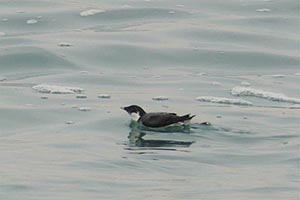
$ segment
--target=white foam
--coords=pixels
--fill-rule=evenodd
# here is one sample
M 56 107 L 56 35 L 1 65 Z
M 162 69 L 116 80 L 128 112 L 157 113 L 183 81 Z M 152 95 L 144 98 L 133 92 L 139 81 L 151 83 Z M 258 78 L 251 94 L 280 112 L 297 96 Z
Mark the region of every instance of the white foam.
M 81 111 L 85 111 L 83 112 L 90 111 L 91 111 L 91 108 L 89 107 L 79 107 L 78 110 Z
M 8 20 L 7 18 L 4 18 L 0 21 L 5 22 L 9 21 Z
M 6 33 L 2 32 L 0 32 L 0 37 L 2 37 L 6 35 Z
M 68 120 L 70 121 L 64 121 L 66 122 L 64 123 L 69 125 L 74 124 L 74 121 Z
M 219 82 L 213 81 L 215 82 L 211 82 L 211 85 L 215 86 L 219 86 L 223 85 Z
M 292 103 L 300 104 L 300 99 L 287 97 L 287 96 L 283 94 L 270 92 L 256 89 L 248 87 L 241 87 L 237 86 L 239 87 L 235 87 L 231 90 L 231 94 L 235 96 L 251 96 L 259 98 L 267 99 L 271 101 L 287 102 Z
M 242 81 L 240 84 L 244 86 L 250 86 L 251 84 L 250 83 L 246 81 Z
M 200 76 L 204 76 L 208 74 L 204 72 L 200 72 L 195 75 Z
M 88 10 L 80 12 L 80 15 L 84 17 L 89 16 L 90 16 L 100 13 L 107 12 L 105 10 L 95 9 L 91 9 L 89 10 Z
M 295 75 L 300 76 L 300 73 L 295 73 Z
M 165 101 L 169 99 L 167 96 L 155 96 L 157 97 L 153 97 L 152 100 L 159 101 Z
M 31 20 L 27 20 L 27 24 L 34 24 L 38 22 L 36 19 L 29 19 Z
M 31 87 L 35 90 L 41 93 L 45 93 L 60 94 L 67 94 L 80 93 L 84 91 L 82 88 L 74 87 L 70 87 L 54 85 L 41 84 Z
M 284 78 L 286 76 L 282 74 L 274 74 L 276 75 L 271 75 L 272 78 Z
M 197 101 L 208 102 L 214 103 L 227 104 L 240 105 L 244 105 L 251 106 L 252 104 L 251 102 L 240 99 L 235 99 L 219 97 L 205 96 L 201 96 L 196 98 Z
M 132 6 L 127 4 L 123 5 L 122 4 L 122 8 L 128 9 L 133 7 Z
M 256 12 L 270 12 L 271 10 L 266 8 L 262 8 L 260 9 L 256 9 Z

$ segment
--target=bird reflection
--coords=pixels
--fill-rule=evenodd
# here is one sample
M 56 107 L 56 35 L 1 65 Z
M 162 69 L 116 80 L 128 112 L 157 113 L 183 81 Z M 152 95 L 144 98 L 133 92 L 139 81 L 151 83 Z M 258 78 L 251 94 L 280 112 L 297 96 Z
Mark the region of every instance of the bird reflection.
M 154 148 L 161 147 L 189 147 L 192 143 L 193 145 L 194 141 L 184 141 L 166 140 L 153 140 L 143 139 L 143 135 L 144 136 L 147 134 L 139 130 L 133 129 L 129 134 L 128 139 L 129 137 L 129 146 L 132 147 L 150 147 Z

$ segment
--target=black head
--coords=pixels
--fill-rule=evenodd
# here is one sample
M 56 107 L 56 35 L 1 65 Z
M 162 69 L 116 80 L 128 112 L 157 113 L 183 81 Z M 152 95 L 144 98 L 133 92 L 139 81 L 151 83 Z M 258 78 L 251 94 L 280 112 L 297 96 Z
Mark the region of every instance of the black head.
M 131 115 L 132 113 L 136 113 L 140 115 L 141 116 L 142 116 L 147 113 L 140 107 L 136 105 L 129 105 L 131 106 L 123 107 L 121 108 L 124 109 L 126 112 L 127 110 L 127 113 Z

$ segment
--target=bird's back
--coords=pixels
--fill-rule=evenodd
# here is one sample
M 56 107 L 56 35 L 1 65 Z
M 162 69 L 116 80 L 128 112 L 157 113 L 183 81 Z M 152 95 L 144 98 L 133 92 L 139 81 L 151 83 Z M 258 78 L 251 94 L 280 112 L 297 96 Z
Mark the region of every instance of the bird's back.
M 189 120 L 195 116 L 186 115 L 182 116 L 178 116 L 174 113 L 147 113 L 141 117 L 139 121 L 145 126 L 152 127 L 162 127 L 182 122 Z

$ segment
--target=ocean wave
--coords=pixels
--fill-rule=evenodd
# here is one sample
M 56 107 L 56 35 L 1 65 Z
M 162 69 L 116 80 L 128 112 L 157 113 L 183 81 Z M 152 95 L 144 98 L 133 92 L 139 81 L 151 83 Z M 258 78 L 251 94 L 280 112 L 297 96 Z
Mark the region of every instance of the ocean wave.
M 89 10 L 88 10 L 80 12 L 80 16 L 84 16 L 83 17 L 94 15 L 100 13 L 107 12 L 104 10 L 95 9 L 91 9 Z
M 272 101 L 286 102 L 300 104 L 300 99 L 288 97 L 287 96 L 283 94 L 270 92 L 256 89 L 248 87 L 242 87 L 236 86 L 238 87 L 234 87 L 231 91 L 231 94 L 235 96 L 252 96 L 254 97 L 266 99 Z
M 41 84 L 31 87 L 35 90 L 41 93 L 45 93 L 60 94 L 69 94 L 80 93 L 84 91 L 82 88 L 74 87 L 70 87 L 54 85 Z
M 227 104 L 240 105 L 244 105 L 251 106 L 252 104 L 251 102 L 240 99 L 235 99 L 220 97 L 205 96 L 201 96 L 196 98 L 197 101 L 208 102 L 214 103 Z

